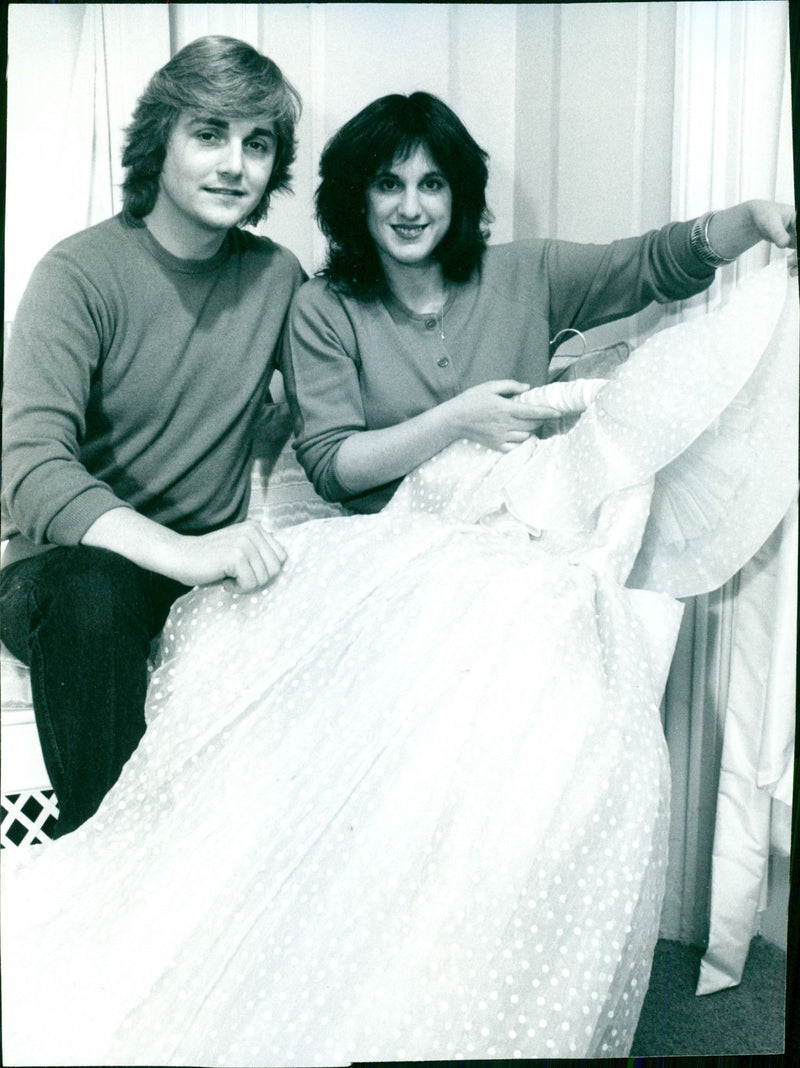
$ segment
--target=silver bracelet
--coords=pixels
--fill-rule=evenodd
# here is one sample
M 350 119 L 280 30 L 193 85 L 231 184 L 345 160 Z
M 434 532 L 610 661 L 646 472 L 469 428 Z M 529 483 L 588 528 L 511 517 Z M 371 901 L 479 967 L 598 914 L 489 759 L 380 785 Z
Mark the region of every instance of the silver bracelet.
M 714 268 L 733 262 L 737 257 L 726 258 L 717 253 L 711 245 L 708 236 L 709 224 L 715 213 L 711 212 L 703 216 L 698 217 L 693 223 L 690 233 L 690 247 L 698 259 L 707 266 Z

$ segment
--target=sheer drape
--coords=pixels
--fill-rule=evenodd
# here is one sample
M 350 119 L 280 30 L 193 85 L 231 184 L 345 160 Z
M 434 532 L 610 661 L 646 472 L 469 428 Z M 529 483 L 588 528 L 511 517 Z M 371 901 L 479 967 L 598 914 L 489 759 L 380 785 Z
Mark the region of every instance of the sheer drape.
M 264 231 L 293 249 L 309 272 L 321 264 L 324 244 L 313 222 L 312 199 L 320 150 L 333 131 L 359 108 L 383 93 L 424 88 L 447 98 L 492 157 L 489 201 L 496 216 L 493 241 L 540 235 L 601 242 L 752 197 L 792 199 L 785 2 L 760 0 L 740 3 L 498 4 L 146 4 L 11 5 L 10 16 L 6 318 L 11 318 L 31 269 L 53 242 L 119 209 L 121 133 L 141 89 L 154 69 L 190 40 L 209 31 L 243 37 L 273 57 L 304 97 L 293 197 L 276 197 Z M 689 603 L 663 708 L 673 767 L 672 855 L 662 928 L 664 935 L 704 945 L 707 936 L 711 867 L 719 775 L 737 651 L 747 639 L 745 613 L 736 613 L 742 575 L 721 590 Z M 767 262 L 766 245 L 723 271 L 709 294 L 672 311 L 652 308 L 627 323 L 601 328 L 592 340 L 638 339 L 717 300 L 738 276 Z M 777 694 L 781 679 L 793 677 L 786 638 L 770 635 L 770 693 Z M 749 906 L 740 915 L 739 943 L 746 948 L 756 920 Z M 773 595 L 780 598 L 794 583 L 779 583 Z M 772 550 L 781 553 L 780 534 Z
M 170 57 L 169 21 L 166 5 L 37 5 L 13 4 L 9 6 L 8 98 L 5 241 L 5 319 L 11 321 L 31 271 L 43 254 L 59 240 L 120 210 L 119 184 L 123 178 L 120 160 L 123 131 L 138 97 L 153 71 Z
M 709 947 L 698 990 L 706 992 L 739 982 L 751 937 L 758 931 L 758 913 L 766 907 L 771 798 L 758 779 L 758 752 L 762 731 L 781 733 L 787 746 L 793 747 L 794 701 L 783 682 L 794 678 L 793 641 L 786 645 L 778 630 L 787 626 L 797 576 L 791 577 L 791 525 L 783 525 L 753 562 L 720 590 L 689 603 L 664 705 L 665 725 L 674 771 L 670 877 L 663 918 L 664 934 Z M 790 84 L 787 9 L 782 3 L 677 4 L 675 107 L 671 216 L 687 218 L 715 207 L 756 197 L 792 201 Z M 667 322 L 694 316 L 719 302 L 739 278 L 765 265 L 775 253 L 764 243 L 719 272 L 710 291 L 670 312 Z M 765 696 L 768 676 L 782 695 L 767 705 Z M 783 583 L 773 581 L 778 557 L 784 560 Z

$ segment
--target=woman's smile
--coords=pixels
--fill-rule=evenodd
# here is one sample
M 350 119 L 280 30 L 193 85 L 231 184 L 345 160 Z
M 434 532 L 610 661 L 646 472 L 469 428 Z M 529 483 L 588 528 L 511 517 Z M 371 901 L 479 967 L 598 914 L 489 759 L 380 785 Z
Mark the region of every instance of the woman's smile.
M 427 227 L 427 224 L 419 225 L 395 224 L 392 228 L 398 236 L 405 240 L 413 240 L 420 236 Z

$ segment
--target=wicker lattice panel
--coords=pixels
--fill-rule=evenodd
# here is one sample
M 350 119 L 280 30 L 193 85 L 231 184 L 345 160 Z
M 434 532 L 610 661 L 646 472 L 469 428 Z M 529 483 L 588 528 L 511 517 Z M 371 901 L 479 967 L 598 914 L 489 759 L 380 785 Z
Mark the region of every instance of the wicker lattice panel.
M 4 795 L 1 800 L 2 822 L 0 829 L 0 848 L 13 847 L 41 843 L 50 839 L 58 814 L 57 802 L 53 790 L 36 790 L 15 794 Z

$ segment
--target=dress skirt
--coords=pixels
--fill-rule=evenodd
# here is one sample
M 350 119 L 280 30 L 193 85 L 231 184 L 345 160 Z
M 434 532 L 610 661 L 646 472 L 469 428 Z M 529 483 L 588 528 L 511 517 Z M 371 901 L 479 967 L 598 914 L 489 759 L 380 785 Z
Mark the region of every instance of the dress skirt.
M 259 594 L 235 595 L 219 585 L 193 591 L 174 604 L 149 689 L 146 735 L 94 819 L 69 837 L 3 859 L 3 1039 L 5 1064 L 290 1066 L 368 1061 L 625 1056 L 633 1038 L 656 943 L 667 859 L 670 767 L 658 710 L 683 608 L 678 598 L 726 580 L 778 524 L 794 493 L 793 459 L 760 453 L 767 410 L 791 443 L 791 407 L 773 407 L 791 379 L 797 314 L 782 264 L 739 288 L 730 306 L 643 344 L 567 432 L 500 455 L 462 441 L 409 476 L 384 513 L 310 521 L 279 532 L 289 558 L 281 575 Z M 755 469 L 760 506 L 739 513 L 739 537 L 731 536 L 727 500 L 741 509 Z M 692 391 L 681 377 L 686 359 L 695 367 Z

